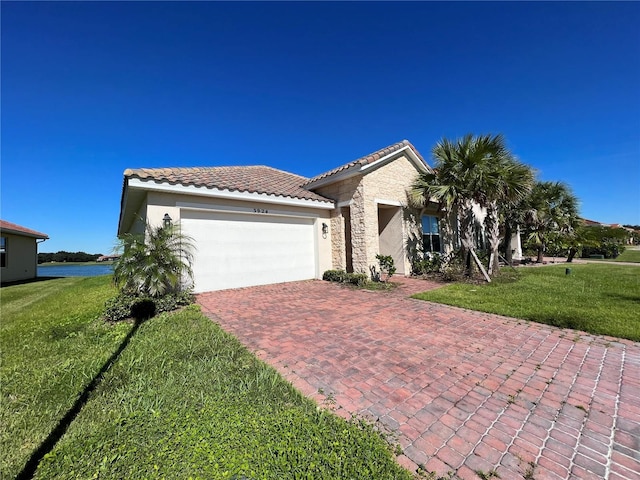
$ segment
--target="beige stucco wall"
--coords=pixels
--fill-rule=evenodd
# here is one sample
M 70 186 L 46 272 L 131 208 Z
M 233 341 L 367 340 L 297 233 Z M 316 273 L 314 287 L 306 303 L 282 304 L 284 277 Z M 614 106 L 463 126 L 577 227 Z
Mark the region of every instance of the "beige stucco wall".
M 12 234 L 2 232 L 2 236 L 6 238 L 6 267 L 0 268 L 0 280 L 3 282 L 10 282 L 35 278 L 37 275 L 37 246 L 35 238 Z
M 165 214 L 167 212 L 174 222 L 180 222 L 181 212 L 188 209 L 198 209 L 215 211 L 240 212 L 254 215 L 254 209 L 261 211 L 267 210 L 271 215 L 298 216 L 314 218 L 318 266 L 317 278 L 321 278 L 324 271 L 332 268 L 331 240 L 333 223 L 330 210 L 286 205 L 280 205 L 254 201 L 242 201 L 201 196 L 158 192 L 149 192 L 145 206 L 145 217 L 151 225 L 161 225 Z M 322 223 L 326 223 L 330 229 L 325 237 L 322 233 Z
M 382 207 L 382 205 L 378 205 L 379 243 L 379 253 L 382 255 L 387 255 L 393 258 L 398 274 L 405 274 L 404 264 L 404 260 L 406 256 L 405 250 L 406 250 L 402 235 L 403 229 L 403 215 L 401 206 Z

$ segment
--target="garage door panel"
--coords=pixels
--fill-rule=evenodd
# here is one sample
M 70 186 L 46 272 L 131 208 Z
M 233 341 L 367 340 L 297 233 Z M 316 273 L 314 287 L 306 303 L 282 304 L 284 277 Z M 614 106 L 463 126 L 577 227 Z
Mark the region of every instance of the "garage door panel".
M 314 278 L 316 273 L 315 242 L 313 218 L 279 217 L 259 214 L 254 215 L 227 213 L 183 212 L 181 223 L 183 231 L 192 237 L 197 248 L 194 257 L 194 272 L 195 290 L 198 292 L 299 280 Z

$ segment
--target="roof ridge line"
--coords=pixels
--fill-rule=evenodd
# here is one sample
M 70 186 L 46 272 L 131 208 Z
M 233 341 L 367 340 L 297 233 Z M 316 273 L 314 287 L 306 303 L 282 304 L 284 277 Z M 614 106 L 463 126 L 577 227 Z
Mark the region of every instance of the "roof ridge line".
M 405 147 L 409 147 L 424 164 L 428 166 L 427 162 L 409 140 L 405 139 L 358 158 L 352 161 L 320 174 L 313 177 L 302 186 L 304 187 L 317 181 L 328 178 L 339 173 L 347 170 L 358 165 L 364 166 L 372 163 L 384 157 L 400 150 Z

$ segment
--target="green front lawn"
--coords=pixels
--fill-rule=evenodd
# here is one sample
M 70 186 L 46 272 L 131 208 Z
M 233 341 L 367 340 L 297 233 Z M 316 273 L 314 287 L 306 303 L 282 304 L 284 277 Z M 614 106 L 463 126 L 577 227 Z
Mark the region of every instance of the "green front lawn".
M 357 478 L 408 479 L 412 476 L 396 464 L 388 444 L 368 425 L 354 421 L 346 421 L 320 408 L 300 394 L 274 370 L 249 353 L 237 340 L 201 314 L 195 305 L 178 313 L 164 314 L 143 323 L 54 449 L 43 459 L 35 478 L 199 478 L 216 479 Z M 107 277 L 87 280 L 67 279 L 3 288 L 2 365 L 1 401 L 3 441 L 2 478 L 15 477 L 33 451 L 109 355 L 115 350 L 132 325 L 109 326 L 94 318 L 108 293 L 112 293 Z M 47 303 L 61 307 L 52 316 L 76 322 L 73 330 L 45 320 Z M 56 375 L 82 379 L 73 389 L 56 380 Z M 18 301 L 22 302 L 13 306 L 7 323 L 4 308 L 8 298 Z M 28 418 L 41 410 L 50 410 L 47 421 Z M 47 288 L 57 293 L 29 302 Z M 13 288 L 32 288 L 32 293 L 15 294 Z M 66 288 L 52 289 L 50 282 L 64 282 Z M 78 303 L 93 314 L 78 314 Z M 74 313 L 64 314 L 64 305 Z
M 499 314 L 567 328 L 582 330 L 592 333 L 621 337 L 640 342 L 640 268 L 635 266 L 587 264 L 564 264 L 542 267 L 522 267 L 517 270 L 517 281 L 497 280 L 489 284 L 456 283 L 436 290 L 417 294 L 415 298 L 486 312 Z M 511 276 L 509 269 L 504 269 L 505 277 Z M 565 274 L 566 267 L 571 269 L 570 275 Z
M 0 369 L 0 478 L 12 478 L 18 473 L 30 456 L 72 406 L 75 400 L 126 336 L 131 327 L 128 323 L 112 326 L 93 320 L 99 315 L 105 300 L 115 293 L 107 277 L 57 279 L 1 288 L 2 321 L 0 325 L 0 348 L 3 356 Z
M 617 262 L 625 262 L 640 263 L 640 249 L 637 247 L 627 247 L 623 253 L 618 256 L 615 260 Z

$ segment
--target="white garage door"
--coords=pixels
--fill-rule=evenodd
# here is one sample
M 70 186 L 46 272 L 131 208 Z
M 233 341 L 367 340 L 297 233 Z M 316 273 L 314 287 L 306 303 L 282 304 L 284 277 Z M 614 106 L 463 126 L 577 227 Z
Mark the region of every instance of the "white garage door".
M 313 219 L 306 218 L 280 217 L 261 214 L 217 213 L 188 211 L 182 211 L 181 224 L 183 232 L 192 237 L 197 249 L 194 253 L 194 291 L 199 292 L 308 279 L 314 278 L 316 274 L 315 240 Z

